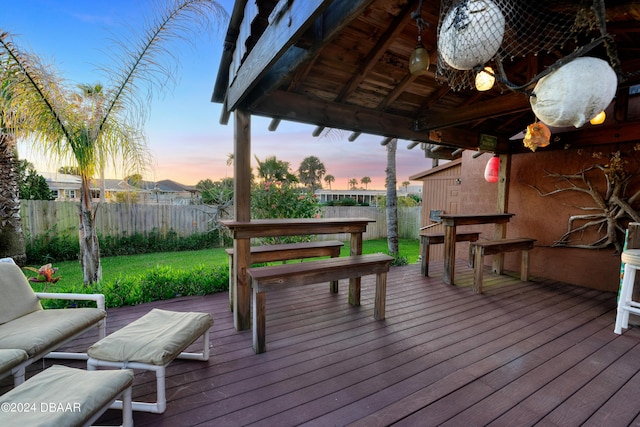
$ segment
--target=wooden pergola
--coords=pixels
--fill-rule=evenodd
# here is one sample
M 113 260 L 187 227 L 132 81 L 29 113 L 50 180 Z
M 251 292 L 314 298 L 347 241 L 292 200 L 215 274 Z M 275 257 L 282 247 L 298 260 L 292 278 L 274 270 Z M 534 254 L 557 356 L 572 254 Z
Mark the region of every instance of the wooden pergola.
M 501 155 L 501 175 L 508 175 L 510 155 L 528 151 L 521 143 L 514 143 L 514 136 L 520 135 L 534 119 L 527 90 L 513 91 L 503 85 L 484 92 L 465 87 L 454 89 L 439 71 L 438 36 L 441 5 L 437 2 L 394 0 L 259 0 L 255 1 L 237 0 L 231 16 L 212 100 L 223 104 L 221 123 L 226 124 L 233 112 L 235 133 L 235 221 L 250 222 L 251 115 L 271 117 L 270 130 L 276 130 L 281 119 L 316 125 L 315 137 L 326 127 L 351 131 L 350 141 L 362 133 L 379 135 L 383 143 L 393 138 L 412 141 L 410 145 L 424 151 L 425 157 L 449 159 L 457 158 L 463 150 L 488 151 Z M 640 128 L 636 91 L 640 82 L 640 3 L 628 1 L 606 2 L 595 0 L 591 6 L 606 11 L 606 28 L 597 28 L 583 39 L 533 55 L 512 58 L 504 63 L 505 74 L 515 83 L 522 85 L 574 52 L 582 44 L 587 45 L 606 31 L 608 43 L 596 43 L 588 55 L 608 60 L 615 51 L 616 71 L 620 74 L 615 99 L 607 109 L 607 119 L 603 125 L 556 129 L 550 145 L 539 150 L 562 150 L 569 144 L 574 148 L 637 142 Z M 237 329 L 250 328 L 248 268 L 249 264 L 249 238 L 236 238 L 234 243 L 238 296 L 241 302 L 236 308 Z M 423 75 L 409 73 L 409 58 L 416 45 L 418 16 L 422 30 L 422 43 L 430 54 L 431 65 Z M 567 1 L 539 3 L 540 17 L 550 18 L 577 15 L 579 1 Z M 507 192 L 504 185 L 498 191 Z

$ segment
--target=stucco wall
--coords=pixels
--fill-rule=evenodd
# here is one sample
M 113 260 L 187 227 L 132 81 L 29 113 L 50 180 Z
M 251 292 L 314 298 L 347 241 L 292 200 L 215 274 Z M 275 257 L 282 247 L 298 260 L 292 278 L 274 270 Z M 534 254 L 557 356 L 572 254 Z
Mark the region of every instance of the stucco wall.
M 563 174 L 574 174 L 596 163 L 602 165 L 608 164 L 611 152 L 610 147 L 595 151 L 563 150 L 512 155 L 508 211 L 515 214 L 507 228 L 507 237 L 529 237 L 537 239 L 536 247 L 531 254 L 531 272 L 533 276 L 543 277 L 592 288 L 615 291 L 618 287 L 620 259 L 614 248 L 594 249 L 551 247 L 567 230 L 570 216 L 603 211 L 598 209 L 586 211 L 579 208 L 594 208 L 596 204 L 590 195 L 575 191 L 568 191 L 542 198 L 531 186 L 535 186 L 544 191 L 554 190 L 559 182 L 558 178 L 551 178 L 545 171 Z M 466 151 L 462 163 L 462 194 L 461 213 L 496 212 L 497 185 L 484 182 L 483 173 L 490 154 L 485 154 L 473 160 L 472 152 Z M 637 159 L 640 154 L 631 147 L 622 147 L 628 154 L 627 171 L 640 172 Z M 607 186 L 600 170 L 589 173 L 590 180 L 603 195 Z M 508 253 L 505 257 L 505 269 L 518 271 L 520 258 L 519 253 Z M 484 238 L 493 237 L 493 225 L 465 227 L 482 231 Z M 598 233 L 587 233 L 578 244 L 589 244 L 598 239 Z M 638 180 L 634 180 L 626 195 L 630 195 L 639 190 Z M 487 257 L 490 264 L 492 257 Z

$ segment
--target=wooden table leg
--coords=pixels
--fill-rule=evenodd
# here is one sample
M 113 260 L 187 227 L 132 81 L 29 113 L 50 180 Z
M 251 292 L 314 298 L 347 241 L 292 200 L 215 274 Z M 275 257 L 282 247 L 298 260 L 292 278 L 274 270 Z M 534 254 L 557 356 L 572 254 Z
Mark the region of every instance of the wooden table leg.
M 360 306 L 361 284 L 361 277 L 349 279 L 349 288 L 348 301 L 350 305 L 356 306 Z M 350 255 L 362 255 L 362 233 L 358 232 L 356 233 L 351 233 L 350 244 Z
M 456 225 L 445 225 L 444 248 L 444 268 L 443 281 L 445 284 L 454 285 L 455 254 Z
M 247 270 L 250 266 L 250 239 L 234 239 L 234 255 L 235 259 L 234 266 L 235 270 L 234 314 L 234 325 L 237 331 L 246 330 L 251 328 L 251 289 Z

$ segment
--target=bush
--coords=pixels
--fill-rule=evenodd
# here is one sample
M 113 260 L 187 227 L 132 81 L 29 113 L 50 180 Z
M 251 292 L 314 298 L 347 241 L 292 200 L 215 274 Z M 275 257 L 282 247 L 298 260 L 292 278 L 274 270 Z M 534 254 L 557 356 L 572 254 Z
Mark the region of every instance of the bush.
M 287 183 L 267 181 L 253 186 L 251 198 L 251 209 L 252 217 L 258 219 L 301 218 L 310 218 L 319 217 L 320 213 L 320 207 L 314 194 L 305 189 L 301 189 Z M 264 244 L 291 243 L 310 240 L 311 236 L 298 236 L 265 238 L 261 239 Z
M 26 239 L 26 252 L 28 263 L 31 264 L 43 265 L 48 263 L 69 260 L 75 260 L 79 259 L 79 243 L 77 237 L 72 237 L 65 233 L 59 233 L 56 226 L 55 226 L 44 234 L 37 236 L 32 239 L 28 235 Z
M 357 201 L 351 197 L 347 197 L 345 198 L 334 201 L 335 206 L 355 206 L 357 205 Z
M 169 266 L 158 266 L 138 275 L 120 276 L 112 280 L 103 280 L 94 288 L 90 287 L 56 284 L 55 292 L 90 293 L 101 293 L 105 295 L 105 306 L 109 308 L 132 305 L 184 296 L 205 295 L 228 290 L 228 267 L 222 265 L 211 267 L 203 264 L 192 270 L 177 269 Z M 91 301 L 43 300 L 43 307 L 48 308 L 57 308 L 95 306 Z
M 221 234 L 217 232 L 199 233 L 184 237 L 178 236 L 175 230 L 171 230 L 164 236 L 155 228 L 151 233 L 117 236 L 98 236 L 101 257 L 164 252 L 170 252 L 221 247 L 231 245 L 231 240 L 223 235 L 221 243 L 220 238 Z M 27 238 L 26 250 L 28 263 L 36 265 L 79 259 L 79 243 L 77 237 L 72 237 L 66 233 L 58 234 L 55 227 L 45 234 L 36 237 L 32 243 Z

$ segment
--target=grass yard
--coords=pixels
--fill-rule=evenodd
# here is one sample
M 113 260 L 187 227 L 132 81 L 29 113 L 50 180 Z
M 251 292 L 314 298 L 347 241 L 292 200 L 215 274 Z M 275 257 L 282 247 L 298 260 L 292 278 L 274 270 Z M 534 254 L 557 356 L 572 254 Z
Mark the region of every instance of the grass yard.
M 193 251 L 170 252 L 112 257 L 105 257 L 101 259 L 104 279 L 122 276 L 137 275 L 161 265 L 183 270 L 190 270 L 202 265 L 209 266 L 222 265 L 227 266 L 228 258 L 224 248 Z M 81 285 L 83 281 L 82 272 L 78 261 L 67 261 L 53 264 L 53 266 L 58 268 L 57 276 L 61 277 L 60 284 L 69 285 Z M 399 246 L 401 256 L 405 257 L 409 263 L 417 262 L 419 254 L 419 240 L 400 239 Z M 363 253 L 387 253 L 387 239 L 378 239 L 376 240 L 368 240 L 363 242 Z M 349 245 L 347 241 L 341 252 L 342 257 L 349 254 Z M 35 289 L 40 290 L 40 284 L 34 284 Z M 47 290 L 55 290 L 55 286 Z

